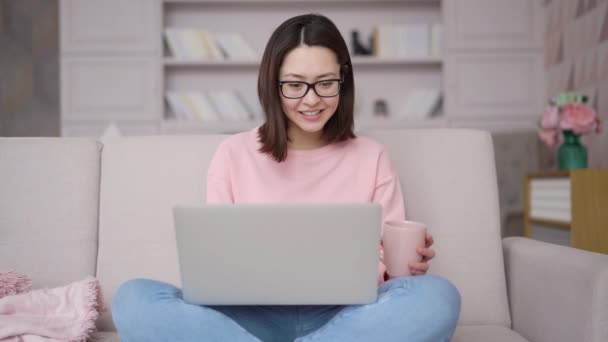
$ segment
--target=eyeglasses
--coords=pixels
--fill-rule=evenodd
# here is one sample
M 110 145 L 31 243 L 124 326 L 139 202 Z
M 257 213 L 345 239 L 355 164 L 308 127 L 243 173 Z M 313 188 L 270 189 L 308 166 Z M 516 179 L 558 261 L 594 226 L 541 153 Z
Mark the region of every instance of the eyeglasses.
M 339 79 L 331 79 L 327 80 L 321 80 L 313 83 L 309 83 L 301 81 L 279 81 L 279 86 L 281 94 L 285 97 L 291 99 L 296 99 L 303 98 L 308 92 L 312 88 L 318 97 L 335 97 L 340 93 L 341 85 L 343 81 Z

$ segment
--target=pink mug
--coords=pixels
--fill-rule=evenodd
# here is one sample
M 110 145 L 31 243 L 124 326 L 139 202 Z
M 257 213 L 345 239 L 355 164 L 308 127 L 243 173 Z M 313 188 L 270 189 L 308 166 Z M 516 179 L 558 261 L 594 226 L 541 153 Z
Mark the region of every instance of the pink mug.
M 421 256 L 417 251 L 417 247 L 425 247 L 426 225 L 418 222 L 405 221 L 391 221 L 385 222 L 383 234 L 384 263 L 390 277 L 398 277 L 411 275 L 409 267 L 409 262 L 416 261 L 421 261 Z

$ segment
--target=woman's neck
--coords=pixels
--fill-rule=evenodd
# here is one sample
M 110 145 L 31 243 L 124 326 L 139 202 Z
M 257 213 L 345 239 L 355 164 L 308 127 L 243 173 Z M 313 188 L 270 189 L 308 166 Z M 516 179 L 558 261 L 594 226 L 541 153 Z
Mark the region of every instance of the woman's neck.
M 293 149 L 302 150 L 309 150 L 319 148 L 324 146 L 327 144 L 323 138 L 322 131 L 313 133 L 304 132 L 300 130 L 293 129 L 289 129 L 288 132 L 289 140 L 288 147 Z

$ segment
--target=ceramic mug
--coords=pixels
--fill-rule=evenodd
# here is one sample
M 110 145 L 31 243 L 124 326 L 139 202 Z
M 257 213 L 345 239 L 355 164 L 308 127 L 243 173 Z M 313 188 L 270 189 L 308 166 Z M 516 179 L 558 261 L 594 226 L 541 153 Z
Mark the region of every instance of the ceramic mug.
M 420 222 L 408 221 L 404 220 L 402 221 L 391 221 L 385 222 L 383 234 L 384 263 L 390 277 L 398 277 L 411 275 L 409 267 L 409 262 L 420 262 L 422 257 L 417 251 L 417 247 L 425 247 L 426 225 Z

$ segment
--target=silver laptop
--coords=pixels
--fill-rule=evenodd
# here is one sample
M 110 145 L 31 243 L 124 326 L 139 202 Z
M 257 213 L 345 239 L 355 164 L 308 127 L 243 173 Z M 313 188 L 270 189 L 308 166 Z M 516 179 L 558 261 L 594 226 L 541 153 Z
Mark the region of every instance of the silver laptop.
M 177 206 L 173 210 L 184 301 L 192 304 L 213 305 L 304 305 L 367 304 L 376 300 L 381 218 L 381 207 L 377 204 L 238 204 L 216 205 Z

